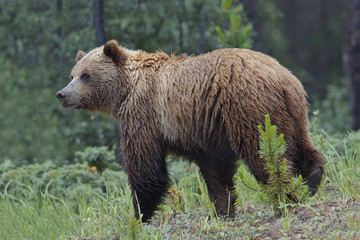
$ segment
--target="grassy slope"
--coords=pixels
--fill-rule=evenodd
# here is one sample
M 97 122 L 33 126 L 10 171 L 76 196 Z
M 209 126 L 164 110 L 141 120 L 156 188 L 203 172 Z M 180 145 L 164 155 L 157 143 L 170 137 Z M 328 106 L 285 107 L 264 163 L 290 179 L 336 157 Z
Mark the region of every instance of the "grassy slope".
M 13 196 L 3 191 L 0 198 L 0 239 L 225 239 L 341 239 L 360 239 L 360 233 L 360 133 L 347 135 L 343 140 L 329 138 L 319 134 L 314 134 L 314 141 L 326 156 L 327 160 L 326 173 L 326 178 L 319 191 L 308 203 L 297 207 L 287 217 L 275 216 L 272 208 L 263 204 L 261 194 L 253 191 L 240 184 L 236 187 L 239 194 L 237 212 L 235 219 L 225 219 L 216 217 L 213 213 L 214 208 L 207 195 L 205 184 L 199 175 L 195 167 L 182 161 L 170 161 L 169 165 L 174 179 L 174 184 L 170 191 L 169 196 L 150 224 L 141 224 L 133 218 L 133 210 L 130 197 L 130 191 L 128 187 L 118 188 L 108 183 L 108 193 L 105 197 L 94 192 L 78 198 L 59 198 L 48 193 L 46 189 L 40 192 L 33 190 L 30 185 L 24 188 L 26 197 Z M 252 186 L 256 184 L 250 175 L 247 175 L 248 182 L 252 182 Z M 243 166 L 240 171 L 247 171 Z

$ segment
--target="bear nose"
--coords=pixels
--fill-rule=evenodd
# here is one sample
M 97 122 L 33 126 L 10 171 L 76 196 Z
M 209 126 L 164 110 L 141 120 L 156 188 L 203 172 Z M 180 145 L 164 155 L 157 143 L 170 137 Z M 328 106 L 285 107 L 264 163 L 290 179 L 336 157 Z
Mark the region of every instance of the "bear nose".
M 60 91 L 56 93 L 57 98 L 60 100 L 60 99 L 64 99 L 66 95 L 65 91 Z

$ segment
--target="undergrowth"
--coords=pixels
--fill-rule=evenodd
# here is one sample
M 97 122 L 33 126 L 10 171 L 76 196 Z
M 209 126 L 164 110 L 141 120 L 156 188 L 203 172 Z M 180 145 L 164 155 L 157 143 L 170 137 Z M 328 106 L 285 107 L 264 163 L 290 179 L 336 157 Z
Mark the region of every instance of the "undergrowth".
M 262 189 L 268 198 L 269 203 L 273 205 L 275 211 L 283 214 L 287 213 L 287 206 L 293 204 L 305 203 L 309 196 L 308 188 L 305 185 L 301 175 L 296 176 L 292 176 L 291 171 L 291 165 L 289 165 L 287 159 L 281 158 L 286 150 L 286 145 L 283 134 L 277 135 L 277 126 L 272 126 L 271 124 L 269 115 L 265 115 L 265 129 L 261 126 L 259 126 L 260 137 L 259 148 L 260 148 L 259 153 L 261 158 L 265 160 L 265 169 L 269 175 L 268 184 L 262 185 Z
M 219 218 L 215 214 L 213 203 L 208 198 L 206 186 L 196 166 L 172 157 L 168 160 L 169 169 L 173 179 L 173 184 L 164 203 L 149 224 L 143 224 L 134 219 L 131 192 L 127 184 L 127 178 L 125 172 L 106 169 L 99 173 L 83 163 L 69 166 L 57 167 L 50 163 L 39 165 L 34 165 L 18 168 L 8 161 L 0 165 L 0 239 L 205 239 L 264 239 L 295 238 L 300 235 L 306 239 L 329 238 L 333 239 L 360 238 L 356 235 L 360 227 L 359 197 L 360 185 L 360 132 L 352 132 L 341 138 L 329 136 L 314 124 L 311 133 L 314 143 L 326 157 L 325 176 L 317 194 L 301 205 L 294 212 L 276 218 L 275 211 L 266 204 L 264 193 L 252 191 L 239 181 L 236 181 L 236 191 L 238 196 L 236 216 L 232 219 Z M 258 185 L 244 164 L 240 164 L 239 169 L 245 182 L 253 188 L 258 188 Z
M 268 180 L 267 184 L 258 184 L 259 188 L 257 189 L 246 183 L 245 176 L 242 167 L 239 168 L 235 177 L 235 182 L 237 182 L 237 187 L 241 184 L 243 184 L 251 190 L 264 193 L 264 197 L 269 204 L 272 205 L 275 212 L 286 215 L 288 212 L 288 206 L 295 206 L 298 204 L 306 202 L 309 196 L 308 188 L 305 185 L 301 176 L 293 176 L 291 173 L 292 169 L 287 160 L 287 159 L 281 157 L 285 154 L 286 149 L 286 145 L 283 134 L 277 135 L 277 126 L 272 126 L 269 115 L 265 115 L 265 127 L 259 125 L 260 140 L 259 143 L 259 152 L 260 158 L 264 160 L 265 169 L 268 175 Z M 252 178 L 248 174 L 246 178 Z M 243 193 L 237 192 L 239 196 Z

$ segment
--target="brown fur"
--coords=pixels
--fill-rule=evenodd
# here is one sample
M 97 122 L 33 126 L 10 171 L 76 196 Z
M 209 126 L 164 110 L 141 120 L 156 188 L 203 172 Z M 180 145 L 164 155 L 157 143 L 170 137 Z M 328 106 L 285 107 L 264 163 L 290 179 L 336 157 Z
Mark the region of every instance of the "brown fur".
M 264 116 L 269 113 L 272 121 L 284 135 L 288 146 L 285 156 L 293 166 L 294 174 L 301 174 L 305 179 L 319 167 L 322 175 L 324 163 L 322 155 L 317 151 L 311 142 L 308 132 L 308 126 L 306 94 L 300 82 L 291 73 L 272 58 L 260 53 L 244 49 L 228 49 L 218 50 L 198 56 L 169 56 L 162 52 L 151 54 L 141 51 L 133 51 L 118 47 L 114 40 L 102 47 L 95 49 L 81 58 L 71 73 L 76 82 L 84 71 L 92 76 L 89 82 L 78 84 L 75 91 L 64 88 L 62 93 L 72 99 L 71 93 L 79 95 L 75 108 L 104 112 L 113 115 L 122 125 L 122 148 L 129 180 L 133 195 L 136 216 L 139 217 L 136 204 L 139 203 L 144 222 L 149 219 L 161 201 L 169 186 L 169 179 L 165 159 L 166 155 L 171 152 L 185 156 L 198 165 L 207 184 L 210 197 L 215 202 L 215 206 L 219 213 L 225 213 L 228 207 L 228 196 L 230 195 L 232 204 L 235 200 L 233 179 L 237 159 L 243 159 L 257 180 L 265 183 L 268 178 L 258 154 L 258 131 L 257 126 L 264 123 Z M 61 103 L 67 103 L 67 98 L 61 95 Z M 318 182 L 311 183 L 316 190 Z

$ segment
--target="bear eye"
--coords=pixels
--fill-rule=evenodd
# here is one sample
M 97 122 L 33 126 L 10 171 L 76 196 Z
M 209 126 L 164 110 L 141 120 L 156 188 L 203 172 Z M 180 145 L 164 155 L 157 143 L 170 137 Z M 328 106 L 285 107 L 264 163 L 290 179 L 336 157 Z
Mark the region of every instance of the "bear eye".
M 73 80 L 73 76 L 71 74 L 70 79 Z
M 80 80 L 86 81 L 90 79 L 90 75 L 86 73 L 83 73 L 80 78 L 82 79 Z

